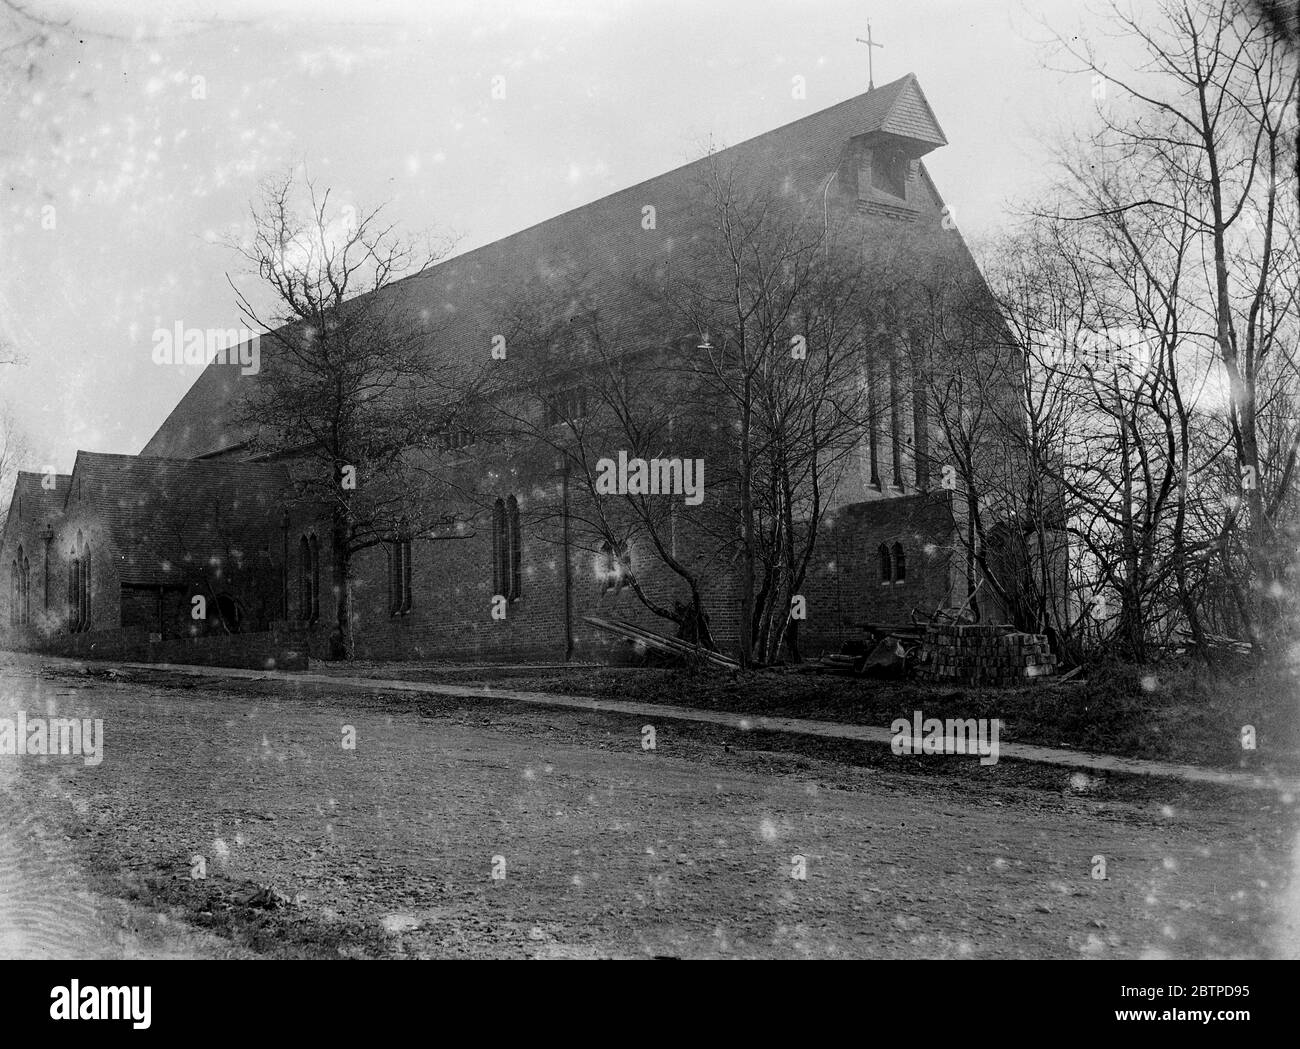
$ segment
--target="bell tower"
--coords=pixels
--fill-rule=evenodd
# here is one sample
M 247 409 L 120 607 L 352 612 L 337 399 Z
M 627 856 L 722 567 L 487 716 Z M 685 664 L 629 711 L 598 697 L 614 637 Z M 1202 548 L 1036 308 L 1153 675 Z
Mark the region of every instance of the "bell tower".
M 856 195 L 858 209 L 906 220 L 919 214 L 923 200 L 920 194 L 920 158 L 948 143 L 913 73 L 862 96 L 862 130 L 848 141 L 842 160 L 840 173 L 842 190 Z

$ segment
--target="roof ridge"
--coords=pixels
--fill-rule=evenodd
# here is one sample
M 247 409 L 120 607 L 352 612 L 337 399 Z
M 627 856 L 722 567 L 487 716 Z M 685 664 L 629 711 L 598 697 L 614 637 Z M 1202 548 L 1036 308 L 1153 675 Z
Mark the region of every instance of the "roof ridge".
M 487 243 L 440 261 L 422 273 L 405 276 L 393 282 L 390 287 L 429 276 L 433 272 L 451 263 L 466 259 L 482 251 L 623 194 L 684 171 L 703 162 L 749 145 L 769 136 L 778 134 L 806 121 L 811 121 L 856 102 L 868 99 L 876 101 L 881 94 L 891 90 L 898 92 L 909 82 L 915 82 L 919 88 L 919 80 L 914 72 L 909 72 L 891 82 L 848 97 L 830 105 L 753 135 L 734 143 L 572 207 L 497 238 Z
M 76 460 L 127 460 L 131 462 L 148 464 L 163 463 L 172 463 L 196 467 L 208 467 L 216 469 L 225 469 L 246 467 L 255 468 L 264 468 L 270 464 L 246 460 L 217 460 L 193 457 L 148 455 L 132 453 L 99 452 L 77 449 Z M 42 476 L 38 472 L 34 476 Z M 69 474 L 57 476 L 72 476 Z

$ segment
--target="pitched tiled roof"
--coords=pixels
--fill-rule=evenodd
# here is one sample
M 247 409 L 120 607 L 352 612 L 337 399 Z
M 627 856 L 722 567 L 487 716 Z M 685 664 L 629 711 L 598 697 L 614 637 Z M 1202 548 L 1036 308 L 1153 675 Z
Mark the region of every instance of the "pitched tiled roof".
M 211 567 L 213 558 L 233 568 L 249 568 L 261 551 L 276 540 L 287 480 L 281 468 L 268 464 L 184 460 L 78 451 L 69 489 L 67 513 L 92 518 L 110 538 L 121 582 L 153 585 L 185 582 Z
M 870 122 L 874 125 L 863 132 L 879 131 L 914 139 L 935 146 L 947 145 L 947 141 L 913 73 L 867 95 L 876 101 L 876 114 Z
M 456 355 L 457 360 L 475 360 L 477 354 L 486 355 L 494 335 L 501 332 L 518 297 L 532 282 L 565 273 L 594 276 L 598 300 L 607 306 L 630 287 L 635 278 L 649 276 L 697 235 L 702 182 L 712 161 L 750 187 L 768 186 L 820 213 L 828 177 L 837 170 L 848 140 L 874 132 L 910 135 L 932 145 L 946 142 L 913 75 L 909 74 L 896 81 L 550 219 L 482 247 L 448 259 L 421 276 L 398 281 L 384 291 L 414 315 L 423 309 L 429 318 L 434 352 Z M 241 377 L 238 364 L 215 363 L 208 366 L 146 446 L 142 454 L 192 458 L 238 445 L 248 437 L 233 422 L 230 408 L 243 382 L 256 382 L 256 376 Z M 643 207 L 655 208 L 654 230 L 643 228 Z M 262 338 L 262 360 L 271 352 L 272 339 Z
M 70 475 L 53 475 L 53 487 L 46 488 L 45 474 L 18 470 L 0 545 L 7 550 L 12 545 L 16 546 L 19 541 L 16 537 L 11 545 L 10 539 L 24 533 L 29 535 L 44 528 L 45 524 L 54 523 L 61 514 L 70 481 Z M 22 510 L 20 522 L 18 510 Z
M 46 474 L 28 471 L 19 471 L 16 476 L 14 495 L 23 497 L 23 518 L 37 516 L 56 515 L 61 512 L 70 482 L 70 475 L 59 474 L 49 475 L 52 479 L 52 483 L 45 481 Z
M 142 455 L 188 457 L 213 453 L 241 443 L 247 436 L 233 427 L 230 412 L 241 376 L 239 365 L 213 363 L 208 365 L 172 411 L 159 429 L 141 451 Z

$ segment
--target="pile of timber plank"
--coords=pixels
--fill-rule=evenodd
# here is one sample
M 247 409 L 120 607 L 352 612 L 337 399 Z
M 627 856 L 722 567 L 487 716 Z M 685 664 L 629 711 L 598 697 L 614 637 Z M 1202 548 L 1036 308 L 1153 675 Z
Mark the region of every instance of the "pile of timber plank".
M 608 620 L 592 616 L 583 616 L 584 621 L 600 629 L 629 641 L 688 661 L 697 660 L 722 669 L 735 670 L 740 669 L 738 661 L 677 638 L 672 638 L 622 620 Z
M 1015 632 L 1007 625 L 933 624 L 927 627 L 921 650 L 920 678 L 924 681 L 941 684 L 1000 686 L 1017 685 L 1055 674 L 1057 659 L 1051 652 L 1046 635 Z
M 839 653 L 825 654 L 817 659 L 808 661 L 789 668 L 793 673 L 826 673 L 852 676 L 860 674 L 867 658 L 866 654 Z
M 1253 650 L 1250 642 L 1222 635 L 1218 635 L 1202 632 L 1202 637 L 1206 648 L 1212 653 L 1236 656 L 1250 656 Z M 1196 646 L 1194 636 L 1189 629 L 1179 629 L 1178 633 L 1184 639 L 1183 646 L 1185 650 L 1195 650 Z

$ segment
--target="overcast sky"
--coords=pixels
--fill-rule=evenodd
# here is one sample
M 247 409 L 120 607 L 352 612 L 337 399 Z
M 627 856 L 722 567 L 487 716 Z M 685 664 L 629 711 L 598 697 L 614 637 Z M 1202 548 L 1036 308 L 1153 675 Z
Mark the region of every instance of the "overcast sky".
M 403 231 L 459 234 L 459 249 L 471 248 L 694 159 L 710 142 L 730 145 L 861 93 L 867 86 L 866 48 L 854 41 L 873 23 L 877 85 L 915 71 L 950 142 L 925 161 L 973 248 L 1015 218 L 1017 200 L 1034 196 L 1049 173 L 1052 141 L 1060 129 L 1086 122 L 1093 109 L 1090 80 L 1049 69 L 1040 17 L 1058 29 L 1100 37 L 1099 26 L 1075 0 L 725 0 L 545 0 L 469 4 L 419 0 L 206 2 L 139 0 L 29 0 L 29 11 L 65 24 L 29 55 L 7 51 L 0 116 L 0 158 L 5 196 L 0 223 L 0 337 L 27 358 L 24 367 L 0 367 L 0 399 L 13 409 L 32 446 L 28 466 L 70 469 L 76 449 L 137 453 L 197 375 L 193 369 L 156 367 L 150 359 L 155 328 L 233 328 L 241 323 L 226 275 L 245 281 L 241 262 L 221 240 L 244 223 L 261 179 L 301 162 L 344 203 L 363 209 L 382 204 Z M 31 34 L 26 26 L 8 25 L 4 43 Z M 505 77 L 505 99 L 492 99 L 492 77 Z M 804 77 L 807 98 L 791 97 L 794 76 Z

